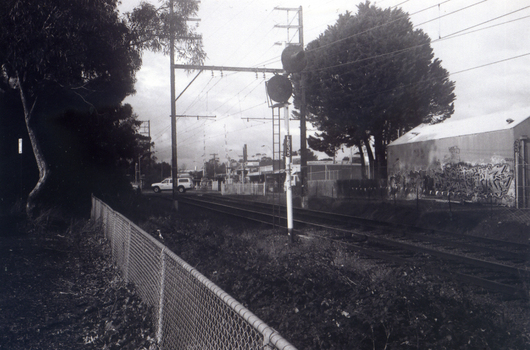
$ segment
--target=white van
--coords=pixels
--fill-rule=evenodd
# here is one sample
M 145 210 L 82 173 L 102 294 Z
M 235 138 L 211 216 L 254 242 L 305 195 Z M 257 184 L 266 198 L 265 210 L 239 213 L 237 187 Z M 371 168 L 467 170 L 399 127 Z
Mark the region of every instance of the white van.
M 172 182 L 172 178 L 166 178 L 161 182 L 152 184 L 151 187 L 155 193 L 159 193 L 160 191 L 171 190 L 173 189 Z M 188 178 L 178 178 L 177 189 L 178 193 L 184 193 L 186 190 L 194 188 L 192 179 Z

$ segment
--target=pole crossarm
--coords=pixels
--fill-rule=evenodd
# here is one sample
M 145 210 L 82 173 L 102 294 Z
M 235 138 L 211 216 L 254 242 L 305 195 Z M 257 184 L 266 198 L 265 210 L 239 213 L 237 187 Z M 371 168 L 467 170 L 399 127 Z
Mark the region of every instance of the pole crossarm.
M 285 72 L 284 69 L 272 68 L 247 67 L 241 67 L 219 66 L 192 65 L 182 65 L 174 64 L 172 68 L 176 69 L 197 70 L 226 71 L 246 72 L 263 73 L 269 73 L 280 74 Z
M 299 11 L 301 7 L 297 8 L 293 8 L 279 7 L 274 7 L 274 10 L 289 11 Z
M 197 121 L 200 118 L 216 118 L 216 116 L 209 116 L 191 115 L 173 115 L 177 118 L 197 118 Z M 173 117 L 173 116 L 169 115 L 171 116 L 169 117 Z
M 273 27 L 278 28 L 296 28 L 298 29 L 303 27 L 300 25 L 276 25 Z

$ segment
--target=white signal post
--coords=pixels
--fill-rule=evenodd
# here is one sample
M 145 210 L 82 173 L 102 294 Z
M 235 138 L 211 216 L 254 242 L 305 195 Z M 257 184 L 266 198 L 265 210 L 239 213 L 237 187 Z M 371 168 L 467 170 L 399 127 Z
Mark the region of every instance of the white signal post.
M 285 172 L 286 176 L 285 183 L 286 200 L 287 216 L 287 231 L 290 243 L 293 241 L 293 237 L 292 233 L 293 229 L 293 217 L 292 194 L 291 167 L 292 141 L 290 133 L 289 122 L 289 107 L 288 103 L 285 103 L 284 108 L 285 134 Z

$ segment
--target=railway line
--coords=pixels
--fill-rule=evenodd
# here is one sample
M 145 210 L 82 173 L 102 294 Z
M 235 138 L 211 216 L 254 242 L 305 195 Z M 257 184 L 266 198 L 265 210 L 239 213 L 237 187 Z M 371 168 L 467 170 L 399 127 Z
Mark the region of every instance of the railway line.
M 530 246 L 526 245 L 450 232 L 395 224 L 328 212 L 294 208 L 295 235 L 304 238 L 316 238 L 330 240 L 342 244 L 350 250 L 370 258 L 380 259 L 395 264 L 412 264 L 420 266 L 434 274 L 443 274 L 467 284 L 474 284 L 494 293 L 501 293 L 509 297 L 529 298 L 527 284 L 530 280 Z M 282 206 L 230 197 L 206 194 L 179 197 L 179 202 L 183 204 L 197 206 L 220 213 L 279 227 L 285 227 L 285 208 Z

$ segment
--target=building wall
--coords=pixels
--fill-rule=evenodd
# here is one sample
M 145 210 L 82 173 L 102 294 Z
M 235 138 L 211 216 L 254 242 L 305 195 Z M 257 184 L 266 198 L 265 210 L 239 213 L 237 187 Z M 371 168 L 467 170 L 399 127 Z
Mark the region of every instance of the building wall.
M 514 165 L 514 129 L 506 129 L 487 133 L 459 136 L 451 138 L 437 139 L 421 142 L 392 145 L 388 146 L 389 189 L 392 195 L 403 198 L 405 197 L 414 198 L 418 195 L 446 195 L 456 199 L 477 202 L 493 203 L 515 206 Z

